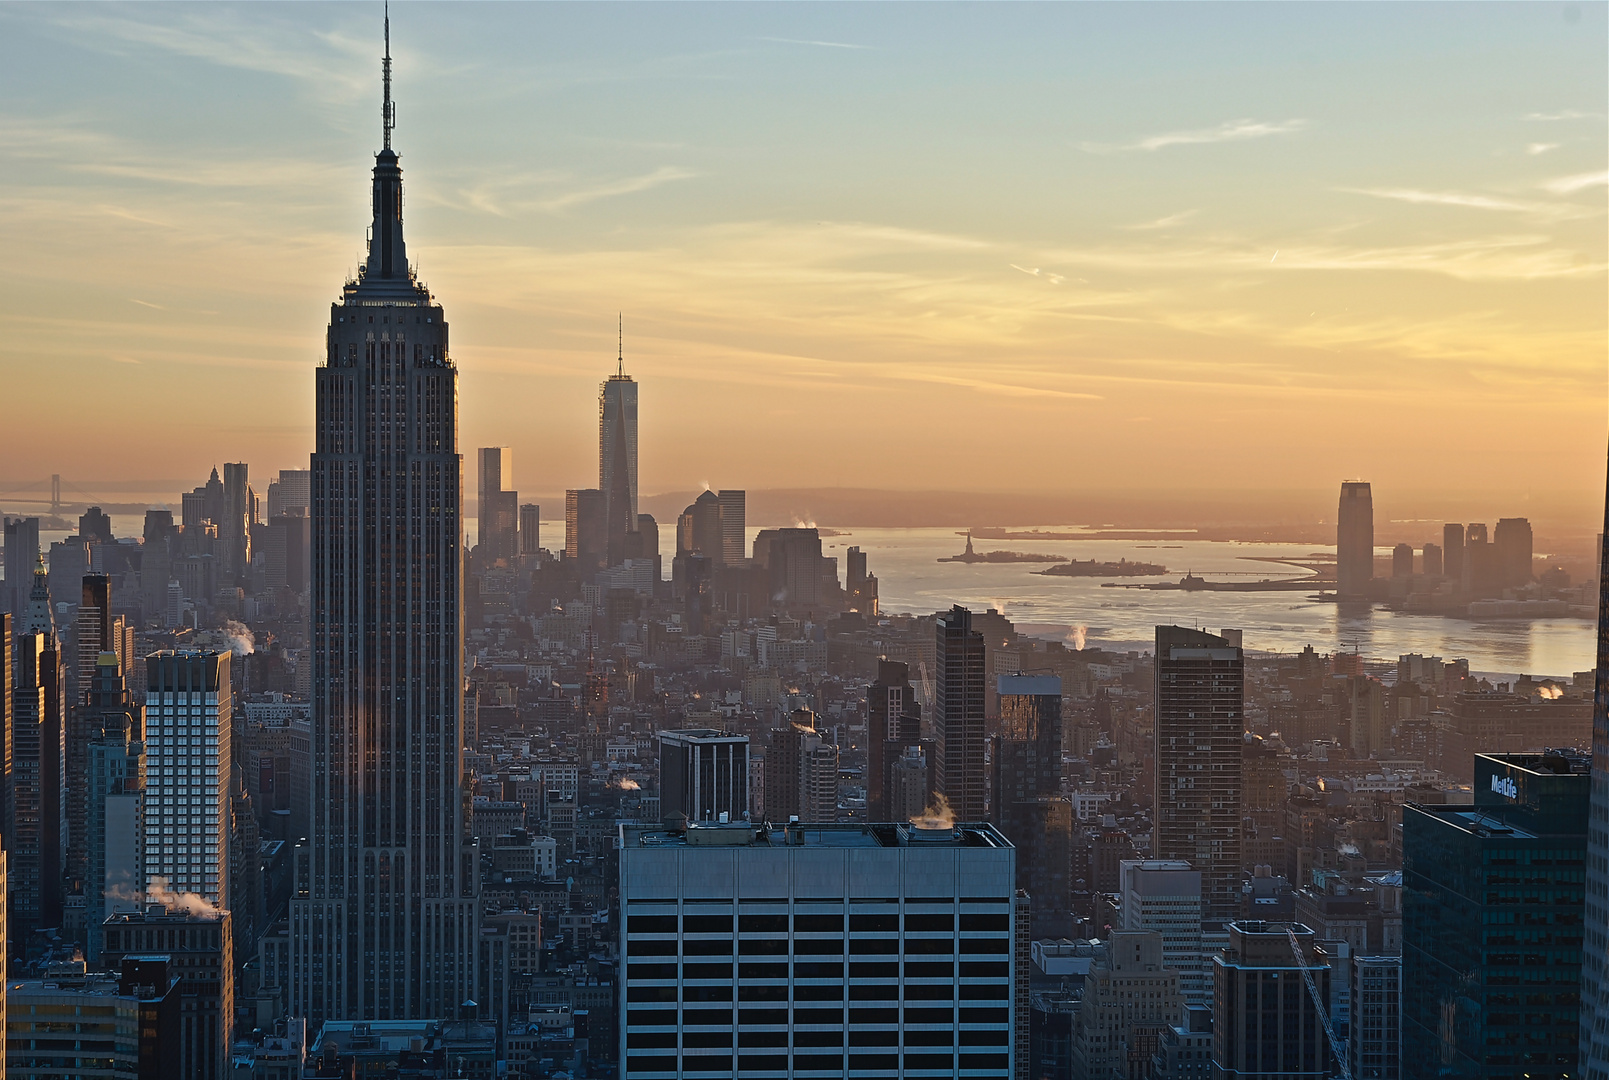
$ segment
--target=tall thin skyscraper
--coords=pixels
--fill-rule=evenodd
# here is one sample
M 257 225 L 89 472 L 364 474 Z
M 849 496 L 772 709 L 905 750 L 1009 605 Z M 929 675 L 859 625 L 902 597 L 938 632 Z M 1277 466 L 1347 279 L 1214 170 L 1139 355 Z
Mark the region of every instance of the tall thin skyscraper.
M 482 557 L 488 564 L 503 560 L 511 561 L 517 555 L 518 493 L 506 487 L 512 480 L 512 449 L 505 447 L 490 447 L 478 449 L 478 477 L 477 502 L 478 540 Z
M 27 608 L 32 581 L 29 575 L 41 553 L 38 517 L 4 519 L 4 543 L 5 573 L 4 592 L 0 594 L 4 609 L 14 614 L 13 633 L 22 633 L 20 625 Z
M 222 519 L 214 522 L 218 526 L 220 543 L 225 561 L 225 574 L 228 580 L 237 581 L 244 577 L 250 562 L 250 527 L 255 521 L 255 494 L 250 487 L 248 479 L 248 465 L 244 463 L 225 463 L 223 467 L 223 506 Z
M 617 360 L 617 372 L 600 385 L 599 404 L 599 490 L 603 492 L 606 503 L 606 519 L 611 544 L 616 543 L 616 537 L 635 530 L 638 512 L 638 385 L 623 369 L 623 345 Z
M 1448 523 L 1443 525 L 1443 574 L 1455 582 L 1461 581 L 1463 570 L 1465 541 L 1463 524 L 1458 523 Z
M 297 852 L 297 889 L 291 904 L 290 1011 L 310 1019 L 412 1019 L 453 1016 L 477 986 L 479 856 L 467 827 L 467 802 L 462 781 L 463 636 L 461 578 L 461 461 L 457 444 L 457 385 L 443 310 L 409 267 L 403 236 L 401 171 L 392 144 L 388 25 L 383 116 L 384 145 L 373 170 L 373 222 L 366 264 L 331 308 L 326 361 L 316 372 L 316 448 L 312 458 L 312 590 L 311 837 Z
M 746 489 L 722 489 L 717 494 L 721 535 L 720 560 L 728 566 L 739 564 L 746 556 L 747 547 L 746 532 Z
M 1597 631 L 1597 665 L 1595 682 L 1590 802 L 1587 826 L 1587 853 L 1585 875 L 1584 945 L 1581 954 L 1579 1070 L 1589 1080 L 1609 1080 L 1609 492 L 1606 492 L 1604 532 L 1600 536 L 1600 607 Z
M 1154 858 L 1185 861 L 1202 874 L 1203 920 L 1219 929 L 1239 914 L 1241 877 L 1241 762 L 1244 737 L 1244 665 L 1239 640 L 1179 626 L 1156 627 L 1155 762 L 1156 773 Z
M 1368 584 L 1373 579 L 1373 554 L 1374 536 L 1371 486 L 1368 482 L 1342 482 L 1337 522 L 1337 581 L 1338 595 L 1344 598 L 1361 598 L 1367 596 Z
M 868 686 L 866 694 L 867 743 L 867 821 L 878 823 L 902 819 L 891 811 L 889 796 L 894 765 L 901 759 L 906 749 L 920 745 L 921 706 L 917 703 L 907 663 L 879 659 L 876 680 Z
M 198 894 L 220 909 L 229 907 L 228 884 L 229 797 L 232 789 L 233 723 L 229 653 L 160 652 L 148 657 L 145 723 L 149 737 L 147 795 L 144 820 L 144 886 L 161 877 L 174 892 Z
M 115 654 L 102 653 L 98 661 L 87 710 L 90 731 L 84 787 L 86 864 L 83 892 L 89 934 L 84 948 L 91 965 L 99 959 L 101 937 L 97 929 L 107 916 L 117 911 L 137 910 L 147 882 L 140 861 L 142 808 L 146 780 L 143 737 L 143 707 L 128 690 Z
M 958 605 L 938 616 L 936 627 L 936 696 L 935 721 L 936 785 L 938 793 L 944 796 L 957 820 L 965 822 L 984 821 L 987 784 L 985 758 L 985 646 L 982 634 L 972 629 L 971 611 Z
M 62 910 L 61 882 L 66 850 L 67 824 L 63 795 L 66 785 L 65 752 L 65 683 L 58 639 L 51 633 L 24 634 L 13 640 L 14 681 L 12 719 L 5 732 L 5 753 L 12 773 L 6 795 L 6 815 L 10 832 L 4 839 L 11 854 L 11 927 L 24 940 L 36 928 L 58 926 Z

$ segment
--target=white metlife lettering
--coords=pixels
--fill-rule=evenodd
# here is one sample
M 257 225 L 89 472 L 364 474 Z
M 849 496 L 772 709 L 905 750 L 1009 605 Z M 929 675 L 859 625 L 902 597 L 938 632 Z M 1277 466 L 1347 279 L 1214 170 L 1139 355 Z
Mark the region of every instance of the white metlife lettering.
M 1491 780 L 1491 790 L 1509 799 L 1516 799 L 1518 794 L 1516 782 L 1510 777 L 1494 775 Z

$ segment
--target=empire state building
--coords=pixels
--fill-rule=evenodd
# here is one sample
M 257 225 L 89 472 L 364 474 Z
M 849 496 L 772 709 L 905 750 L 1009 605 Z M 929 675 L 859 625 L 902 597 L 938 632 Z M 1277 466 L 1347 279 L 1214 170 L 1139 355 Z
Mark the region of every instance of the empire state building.
M 403 233 L 401 169 L 390 142 L 394 123 L 387 20 L 382 148 L 373 168 L 373 218 L 366 263 L 331 308 L 325 358 L 316 373 L 316 441 L 311 463 L 312 836 L 296 852 L 296 889 L 291 905 L 290 1013 L 311 1019 L 387 1020 L 456 1016 L 460 1002 L 474 995 L 478 918 L 478 853 L 469 835 L 462 765 L 461 459 L 457 447 L 457 390 L 443 310 L 409 267 Z

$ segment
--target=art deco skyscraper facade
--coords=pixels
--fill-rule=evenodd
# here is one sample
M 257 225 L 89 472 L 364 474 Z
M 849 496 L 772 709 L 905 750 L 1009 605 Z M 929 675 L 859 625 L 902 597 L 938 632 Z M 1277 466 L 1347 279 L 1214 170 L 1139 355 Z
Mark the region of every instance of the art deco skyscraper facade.
M 461 460 L 457 444 L 456 378 L 443 311 L 409 266 L 403 235 L 401 170 L 391 144 L 390 61 L 387 53 L 383 148 L 373 169 L 373 221 L 367 263 L 331 308 L 325 361 L 316 374 L 316 442 L 311 464 L 312 716 L 311 837 L 298 851 L 297 886 L 292 902 L 291 1012 L 310 1019 L 411 1019 L 452 1016 L 476 988 L 478 855 L 467 828 L 462 772 Z

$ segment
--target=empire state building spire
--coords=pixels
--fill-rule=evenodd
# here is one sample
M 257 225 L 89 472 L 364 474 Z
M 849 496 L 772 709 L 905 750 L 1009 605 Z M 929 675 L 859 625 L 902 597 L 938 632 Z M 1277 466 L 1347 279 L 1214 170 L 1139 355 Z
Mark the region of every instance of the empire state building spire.
M 401 171 L 389 140 L 393 123 L 387 19 L 383 145 L 374 166 L 372 223 L 367 264 L 331 306 L 324 361 L 315 374 L 316 436 L 311 462 L 311 769 L 308 843 L 297 848 L 297 889 L 291 903 L 290 1009 L 312 1019 L 407 1020 L 454 1016 L 461 1002 L 477 993 L 479 853 L 469 829 L 463 770 L 462 481 L 457 439 L 457 385 L 443 309 L 412 274 L 403 245 Z

